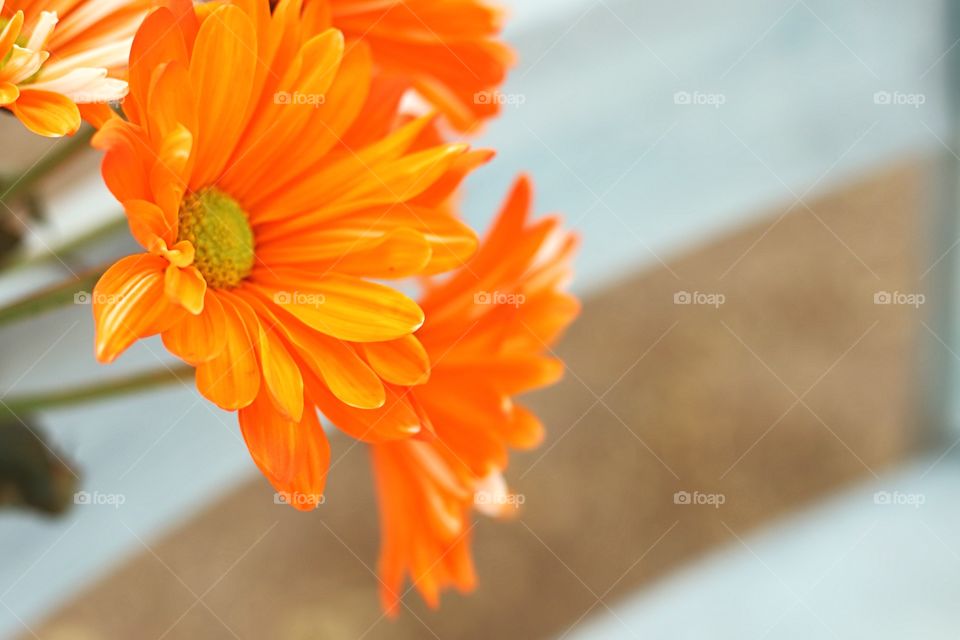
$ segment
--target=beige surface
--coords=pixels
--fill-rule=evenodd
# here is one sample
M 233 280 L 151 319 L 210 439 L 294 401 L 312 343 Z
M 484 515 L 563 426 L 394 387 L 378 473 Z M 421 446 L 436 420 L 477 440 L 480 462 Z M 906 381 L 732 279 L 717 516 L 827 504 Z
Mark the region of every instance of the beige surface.
M 669 268 L 630 277 L 586 302 L 583 316 L 559 349 L 571 369 L 562 385 L 537 395 L 534 404 L 549 426 L 550 438 L 541 451 L 517 456 L 509 479 L 527 501 L 518 518 L 505 524 L 480 521 L 475 530 L 480 587 L 472 597 L 447 596 L 440 612 L 430 612 L 410 593 L 409 607 L 395 623 L 381 618 L 376 599 L 377 528 L 365 452 L 344 439 L 337 440 L 327 503 L 310 517 L 273 505 L 270 487 L 258 478 L 135 558 L 35 630 L 42 639 L 243 638 L 290 640 L 325 638 L 534 638 L 560 634 L 579 618 L 687 560 L 837 486 L 882 469 L 910 449 L 919 435 L 909 425 L 912 355 L 923 310 L 872 304 L 876 290 L 916 291 L 918 285 L 915 247 L 925 184 L 919 169 L 888 171 L 863 184 L 811 204 L 815 214 L 799 206 L 772 227 L 784 210 L 776 210 L 762 223 L 669 264 Z M 724 293 L 727 302 L 718 309 L 672 304 L 676 290 Z M 673 504 L 676 490 L 724 493 L 722 508 Z

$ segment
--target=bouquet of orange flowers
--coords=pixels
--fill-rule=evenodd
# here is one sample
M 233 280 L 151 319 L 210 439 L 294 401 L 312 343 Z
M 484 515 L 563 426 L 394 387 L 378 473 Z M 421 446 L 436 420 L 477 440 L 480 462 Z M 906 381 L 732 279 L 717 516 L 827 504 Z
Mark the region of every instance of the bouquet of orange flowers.
M 565 291 L 577 238 L 555 216 L 531 218 L 531 180 L 521 175 L 482 241 L 458 215 L 458 188 L 494 154 L 467 142 L 499 110 L 498 89 L 513 61 L 510 49 L 498 40 L 503 14 L 479 0 L 164 0 L 0 0 L 0 105 L 37 135 L 73 137 L 22 178 L 4 185 L 4 206 L 21 207 L 39 175 L 51 171 L 71 150 L 90 145 L 102 153 L 102 179 L 122 208 L 129 231 L 143 251 L 0 309 L 0 324 L 64 303 L 91 282 L 96 359 L 109 364 L 141 338 L 156 335 L 195 377 L 198 392 L 221 409 L 233 411 L 254 463 L 288 505 L 307 512 L 321 503 L 331 456 L 323 421 L 369 446 L 378 491 L 383 538 L 380 563 L 383 607 L 393 614 L 407 576 L 431 605 L 445 587 L 473 588 L 468 521 L 474 511 L 503 517 L 512 503 L 503 475 L 511 450 L 538 446 L 544 426 L 514 397 L 558 380 L 564 369 L 549 348 L 578 313 L 578 301 Z M 5 406 L 14 417 L 52 402 L 80 401 L 174 379 L 180 369 L 38 397 L 6 399 Z M 417 300 L 407 296 L 408 280 L 421 291 Z

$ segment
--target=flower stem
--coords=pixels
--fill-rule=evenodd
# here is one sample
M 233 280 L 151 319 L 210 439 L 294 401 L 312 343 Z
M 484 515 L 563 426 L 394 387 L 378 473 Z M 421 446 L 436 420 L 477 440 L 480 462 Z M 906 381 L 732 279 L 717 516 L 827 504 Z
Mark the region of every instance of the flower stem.
M 0 273 L 6 273 L 23 268 L 41 265 L 59 259 L 63 261 L 65 256 L 127 228 L 127 221 L 123 215 L 108 220 L 76 237 L 36 255 L 29 255 L 25 252 L 19 252 L 6 261 L 0 264 Z
M 0 195 L 0 201 L 9 203 L 30 192 L 39 180 L 45 177 L 53 170 L 80 151 L 89 147 L 89 143 L 95 131 L 92 127 L 84 126 L 73 137 L 59 140 L 40 160 L 24 173 L 10 183 Z
M 90 384 L 62 390 L 18 396 L 11 396 L 1 401 L 0 410 L 14 415 L 85 403 L 146 390 L 178 382 L 190 384 L 194 368 L 188 365 L 177 365 L 114 380 Z
M 0 326 L 70 304 L 90 304 L 91 291 L 105 270 L 104 268 L 97 268 L 74 277 L 62 283 L 29 295 L 11 304 L 0 308 Z

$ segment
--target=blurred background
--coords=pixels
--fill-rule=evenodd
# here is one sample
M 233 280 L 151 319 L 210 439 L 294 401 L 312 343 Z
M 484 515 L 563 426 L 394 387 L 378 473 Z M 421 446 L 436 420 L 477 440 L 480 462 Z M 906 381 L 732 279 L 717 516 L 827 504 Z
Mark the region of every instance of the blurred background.
M 445 595 L 440 611 L 431 611 L 411 592 L 397 621 L 382 616 L 376 596 L 377 522 L 365 450 L 337 436 L 326 503 L 309 517 L 272 502 L 272 490 L 251 465 L 233 416 L 219 412 L 185 384 L 106 403 L 36 415 L 26 447 L 50 466 L 57 485 L 31 500 L 38 508 L 0 509 L 0 637 L 52 640 L 220 638 L 332 639 L 481 638 L 957 638 L 960 627 L 960 449 L 956 333 L 959 145 L 954 88 L 960 45 L 960 15 L 940 0 L 750 0 L 662 2 L 647 0 L 514 0 L 507 36 L 521 59 L 504 91 L 505 113 L 481 137 L 499 156 L 469 180 L 464 208 L 472 224 L 485 228 L 517 170 L 534 175 L 538 212 L 560 211 L 584 237 L 575 286 L 585 310 L 557 350 L 568 364 L 564 382 L 530 399 L 550 431 L 542 449 L 514 457 L 507 479 L 525 504 L 507 523 L 478 519 L 474 529 L 479 586 L 472 596 Z M 80 304 L 1 333 L 0 397 L 170 363 L 159 341 L 141 343 L 108 370 L 94 363 L 89 306 Z M 59 247 L 112 214 L 116 207 L 97 179 L 96 155 L 86 154 L 54 181 L 42 229 L 23 239 L 32 248 Z M 4 301 L 131 248 L 122 235 L 102 243 L 95 255 L 59 250 L 55 260 L 0 281 Z M 44 153 L 14 122 L 2 122 L 5 145 L 0 171 L 16 171 Z M 72 505 L 74 490 L 112 499 Z M 71 505 L 56 501 L 67 487 Z

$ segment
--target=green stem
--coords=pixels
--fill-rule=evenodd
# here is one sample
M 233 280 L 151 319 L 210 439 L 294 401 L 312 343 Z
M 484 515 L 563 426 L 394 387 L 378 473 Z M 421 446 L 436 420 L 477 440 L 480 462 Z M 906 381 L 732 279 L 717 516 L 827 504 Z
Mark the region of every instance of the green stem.
M 7 306 L 0 308 L 0 326 L 70 304 L 91 304 L 91 293 L 95 285 L 105 270 L 104 268 L 97 268 L 54 286 L 29 295 Z
M 69 389 L 51 392 L 9 397 L 3 400 L 0 409 L 14 415 L 85 403 L 121 395 L 138 392 L 178 382 L 190 384 L 194 369 L 188 365 L 178 365 L 174 367 L 155 370 L 120 379 L 80 386 Z
M 53 170 L 80 151 L 89 147 L 89 143 L 95 131 L 92 127 L 84 126 L 72 137 L 60 140 L 34 165 L 7 186 L 4 192 L 0 196 L 0 201 L 9 203 L 30 192 L 39 180 L 45 177 Z
M 74 238 L 36 255 L 29 255 L 25 252 L 18 253 L 0 265 L 0 272 L 6 273 L 23 268 L 41 265 L 57 259 L 63 260 L 65 256 L 113 234 L 127 228 L 126 217 L 120 216 L 109 220 Z

